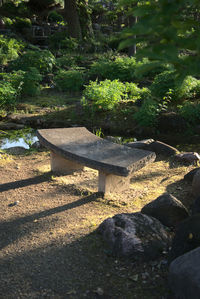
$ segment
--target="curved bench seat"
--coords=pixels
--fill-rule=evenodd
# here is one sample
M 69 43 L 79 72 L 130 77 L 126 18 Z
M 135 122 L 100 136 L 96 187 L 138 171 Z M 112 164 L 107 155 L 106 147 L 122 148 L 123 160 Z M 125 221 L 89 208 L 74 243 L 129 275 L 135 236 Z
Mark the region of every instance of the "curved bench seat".
M 90 132 L 84 127 L 77 127 L 73 128 L 42 129 L 37 131 L 37 135 L 41 144 L 48 148 L 51 152 L 51 167 L 52 171 L 69 172 L 80 169 L 84 166 L 99 170 L 99 181 L 103 181 L 101 177 L 107 176 L 107 181 L 110 174 L 112 177 L 112 181 L 120 177 L 121 182 L 123 177 L 129 177 L 134 172 L 145 166 L 146 164 L 155 160 L 155 153 L 137 149 L 133 149 L 124 145 L 120 145 L 98 137 Z M 106 192 L 105 188 L 99 186 L 99 191 Z

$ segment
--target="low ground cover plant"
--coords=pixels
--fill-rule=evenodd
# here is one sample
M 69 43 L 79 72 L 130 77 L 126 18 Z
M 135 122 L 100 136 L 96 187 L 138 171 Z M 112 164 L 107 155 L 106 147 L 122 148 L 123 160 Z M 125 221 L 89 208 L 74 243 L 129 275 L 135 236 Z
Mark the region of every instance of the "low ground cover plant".
M 25 46 L 23 42 L 21 41 L 19 41 L 14 38 L 7 37 L 2 35 L 0 35 L 0 65 L 6 65 L 8 62 L 13 60 L 17 58 L 24 47 Z

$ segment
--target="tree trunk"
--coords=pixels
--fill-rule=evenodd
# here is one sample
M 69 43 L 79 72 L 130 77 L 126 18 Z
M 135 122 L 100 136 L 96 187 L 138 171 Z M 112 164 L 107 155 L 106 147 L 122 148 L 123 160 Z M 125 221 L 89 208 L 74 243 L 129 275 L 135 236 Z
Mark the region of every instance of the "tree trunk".
M 76 38 L 80 40 L 82 39 L 82 35 L 80 23 L 78 14 L 77 9 L 76 0 L 65 0 L 65 7 L 64 7 L 66 19 L 68 24 L 68 28 L 70 37 Z

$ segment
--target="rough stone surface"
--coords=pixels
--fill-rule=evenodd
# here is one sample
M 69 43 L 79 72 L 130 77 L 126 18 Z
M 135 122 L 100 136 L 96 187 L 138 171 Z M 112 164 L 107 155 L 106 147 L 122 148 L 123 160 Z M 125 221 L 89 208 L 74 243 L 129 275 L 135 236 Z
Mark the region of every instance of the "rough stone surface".
M 194 177 L 194 176 L 199 169 L 200 171 L 200 167 L 198 167 L 194 169 L 189 172 L 184 176 L 184 180 L 189 181 L 187 182 L 192 182 Z
M 200 161 L 200 157 L 198 153 L 194 152 L 187 152 L 183 153 L 175 155 L 175 159 L 180 162 L 188 164 L 193 164 L 193 165 L 197 164 L 198 161 Z
M 164 225 L 169 227 L 173 227 L 188 217 L 189 215 L 188 211 L 184 205 L 177 199 L 172 195 L 167 193 L 160 196 L 156 199 L 143 207 L 141 211 L 141 212 L 145 214 L 153 217 L 157 219 Z
M 192 194 L 196 197 L 200 196 L 200 170 L 198 170 L 195 174 L 193 178 L 192 185 Z
M 197 197 L 191 207 L 192 216 L 193 215 L 200 213 L 200 196 L 198 197 Z
M 150 143 L 147 148 L 147 150 L 155 152 L 157 154 L 159 154 L 165 156 L 172 156 L 178 153 L 178 150 L 175 148 L 165 143 L 159 141 L 155 141 L 151 143 Z
M 194 249 L 200 245 L 200 214 L 196 214 L 196 215 L 190 217 L 179 224 L 172 242 L 172 246 L 170 251 L 169 254 L 169 260 L 171 261 L 180 256 Z
M 181 256 L 176 259 L 170 264 L 169 271 L 169 285 L 174 294 L 175 298 L 184 299 L 199 299 L 200 297 L 200 262 L 199 264 L 200 258 L 200 249 L 199 247 Z
M 132 149 L 126 146 L 113 143 L 98 137 L 90 132 L 85 127 L 79 127 L 75 128 L 51 129 L 38 130 L 37 135 L 40 141 L 43 145 L 62 157 L 101 171 L 121 176 L 128 176 L 133 172 L 145 166 L 146 164 L 155 160 L 155 153 L 136 149 Z
M 166 250 L 169 244 L 169 236 L 167 232 L 165 227 L 156 219 L 148 216 L 141 213 L 126 213 L 122 214 L 119 214 L 107 219 L 101 224 L 97 230 L 101 234 L 108 245 L 110 250 L 113 255 L 121 257 L 130 257 L 136 260 L 150 260 L 156 258 L 161 254 L 163 250 Z
M 144 140 L 138 141 L 126 143 L 125 145 L 130 147 L 140 149 L 147 150 L 150 143 L 151 145 L 151 143 L 155 141 L 152 139 L 146 139 Z
M 12 130 L 23 129 L 24 127 L 24 125 L 23 124 L 19 124 L 10 122 L 0 122 L 0 129 L 3 130 Z
M 19 146 L 14 146 L 16 147 L 11 147 L 7 149 L 6 148 L 6 152 L 9 154 L 16 155 L 22 155 L 26 153 L 27 151 L 28 150 L 23 147 Z

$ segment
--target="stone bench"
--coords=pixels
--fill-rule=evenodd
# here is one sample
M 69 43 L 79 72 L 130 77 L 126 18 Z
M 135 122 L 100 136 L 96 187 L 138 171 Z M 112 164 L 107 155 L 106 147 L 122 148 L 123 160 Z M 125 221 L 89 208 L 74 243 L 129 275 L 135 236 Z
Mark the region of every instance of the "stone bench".
M 73 128 L 42 129 L 37 131 L 37 135 L 41 144 L 50 150 L 51 162 L 51 171 L 67 174 L 82 170 L 84 166 L 98 170 L 99 174 L 98 181 L 98 192 L 109 193 L 121 191 L 128 188 L 132 174 L 143 167 L 150 162 L 154 161 L 156 156 L 155 153 L 137 149 L 133 149 L 127 146 L 117 144 L 98 137 L 90 132 L 84 127 L 77 127 Z

